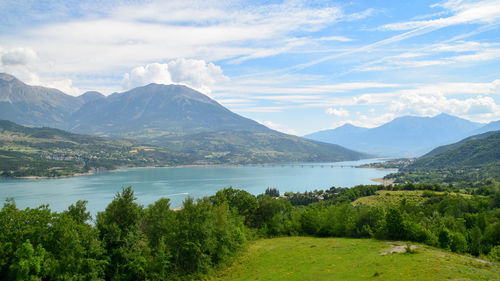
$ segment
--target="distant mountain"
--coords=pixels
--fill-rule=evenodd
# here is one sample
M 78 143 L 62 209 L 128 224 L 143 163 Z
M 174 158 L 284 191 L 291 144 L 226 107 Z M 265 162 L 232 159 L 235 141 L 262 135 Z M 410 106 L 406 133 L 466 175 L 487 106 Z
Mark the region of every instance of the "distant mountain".
M 336 144 L 349 142 L 349 140 L 364 133 L 369 130 L 368 128 L 358 127 L 351 124 L 346 124 L 331 130 L 324 130 L 313 133 L 305 136 L 307 138 L 318 141 Z
M 5 109 L 0 116 L 5 119 L 32 126 L 48 126 L 79 133 L 91 134 L 118 139 L 125 138 L 145 143 L 159 145 L 171 150 L 188 154 L 198 163 L 257 163 L 301 161 L 330 161 L 353 160 L 370 157 L 370 155 L 354 151 L 339 146 L 309 140 L 281 133 L 270 129 L 252 120 L 234 113 L 207 96 L 185 86 L 151 84 L 122 93 L 115 93 L 107 97 L 97 92 L 88 92 L 78 97 L 69 96 L 57 90 L 27 85 L 9 75 L 1 75 L 0 101 L 5 101 L 0 105 Z
M 475 134 L 473 135 L 480 134 L 492 131 L 496 131 L 500 130 L 500 120 L 498 121 L 494 121 L 487 124 L 480 128 L 475 130 L 471 133 Z
M 338 144 L 354 150 L 364 151 L 381 156 L 418 156 L 423 154 L 440 145 L 451 143 L 471 135 L 473 131 L 483 126 L 483 124 L 473 122 L 463 119 L 445 114 L 441 114 L 433 117 L 422 117 L 406 116 L 397 118 L 386 124 L 371 129 L 355 127 L 339 128 L 332 130 L 313 133 L 304 137 L 315 140 Z
M 123 136 L 146 139 L 152 136 L 169 135 L 181 135 L 193 133 L 222 130 L 242 130 L 256 132 L 270 132 L 268 128 L 254 121 L 236 114 L 230 111 L 209 97 L 185 86 L 177 85 L 168 85 L 150 84 L 146 86 L 135 88 L 127 92 L 113 94 L 104 99 L 96 99 L 82 106 L 78 111 L 73 114 L 73 126 L 71 130 L 80 132 L 121 137 Z
M 107 98 L 103 94 L 96 91 L 89 91 L 77 97 L 79 99 L 84 103 L 86 103 L 97 100 L 103 99 Z
M 6 119 L 20 124 L 38 126 L 49 126 L 53 127 L 64 128 L 71 117 L 71 114 L 83 104 L 82 100 L 65 94 L 59 90 L 36 86 L 31 86 L 27 85 L 10 75 L 0 73 L 0 119 Z

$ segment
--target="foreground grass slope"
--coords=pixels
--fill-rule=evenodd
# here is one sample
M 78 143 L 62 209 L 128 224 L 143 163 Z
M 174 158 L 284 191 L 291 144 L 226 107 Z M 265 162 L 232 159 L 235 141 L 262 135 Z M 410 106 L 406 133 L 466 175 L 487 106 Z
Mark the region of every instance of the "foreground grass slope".
M 406 245 L 402 242 L 391 242 L 368 239 L 333 238 L 289 237 L 257 240 L 228 268 L 216 274 L 213 280 L 500 280 L 500 265 L 418 244 L 414 254 L 402 253 L 387 253 L 398 245 Z

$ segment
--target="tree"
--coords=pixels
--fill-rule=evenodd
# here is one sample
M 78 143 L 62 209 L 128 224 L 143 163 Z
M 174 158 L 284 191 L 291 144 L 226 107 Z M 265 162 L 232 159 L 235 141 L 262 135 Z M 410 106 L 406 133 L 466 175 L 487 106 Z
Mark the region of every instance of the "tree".
M 265 195 L 268 195 L 272 197 L 279 197 L 280 195 L 279 190 L 275 188 L 270 188 L 268 187 L 265 192 Z
M 16 250 L 14 260 L 10 267 L 10 278 L 13 280 L 39 280 L 46 276 L 49 266 L 46 261 L 46 257 L 47 253 L 40 244 L 34 249 L 29 239 L 28 239 Z
M 449 249 L 450 243 L 450 239 L 451 241 L 450 235 L 448 229 L 444 228 L 442 228 L 439 233 L 438 238 L 439 246 L 444 249 Z
M 463 253 L 467 251 L 467 242 L 465 238 L 461 233 L 455 232 L 450 235 L 450 249 L 454 252 Z
M 70 216 L 78 223 L 84 223 L 88 221 L 91 217 L 90 212 L 87 211 L 86 206 L 88 202 L 87 200 L 78 200 L 75 205 L 70 205 L 67 210 L 66 213 Z
M 219 205 L 226 204 L 229 206 L 230 210 L 235 212 L 239 215 L 244 217 L 245 225 L 250 226 L 252 220 L 258 205 L 257 200 L 254 196 L 246 191 L 242 190 L 234 189 L 230 187 L 222 190 L 217 191 L 216 195 L 212 196 L 211 200 L 212 199 L 215 205 Z
M 394 207 L 389 209 L 387 214 L 386 215 L 386 226 L 388 237 L 391 239 L 403 239 L 405 235 L 405 231 L 403 221 L 403 217 L 399 209 Z
M 174 211 L 170 209 L 170 199 L 166 198 L 161 198 L 153 204 L 149 205 L 145 211 L 145 215 L 142 224 L 142 228 L 148 239 L 149 246 L 151 250 L 151 261 L 149 264 L 150 279 L 155 280 L 162 280 L 166 279 L 173 269 L 172 260 L 172 241 L 174 241 L 174 236 L 175 228 L 177 223 L 175 213 Z
M 143 234 L 139 229 L 139 223 L 143 213 L 142 207 L 136 203 L 132 187 L 122 188 L 122 193 L 117 193 L 113 201 L 109 204 L 104 212 L 98 213 L 97 220 L 97 227 L 99 231 L 101 239 L 109 259 L 108 267 L 106 269 L 106 279 L 111 280 L 143 280 L 146 276 L 146 262 L 149 255 L 149 249 L 145 238 Z

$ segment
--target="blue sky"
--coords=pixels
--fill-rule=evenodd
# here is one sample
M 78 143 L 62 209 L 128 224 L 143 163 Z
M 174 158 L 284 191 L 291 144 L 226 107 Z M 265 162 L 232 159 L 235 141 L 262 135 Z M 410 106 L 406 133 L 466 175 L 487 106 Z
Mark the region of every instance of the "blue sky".
M 233 111 L 284 132 L 301 135 L 350 123 L 360 126 L 375 127 L 402 115 L 432 116 L 443 112 L 479 122 L 500 120 L 500 1 L 247 1 L 41 1 L 0 1 L 0 71 L 12 74 L 29 84 L 54 87 L 74 96 L 89 90 L 98 90 L 105 94 L 123 91 L 153 82 L 184 84 L 204 92 Z

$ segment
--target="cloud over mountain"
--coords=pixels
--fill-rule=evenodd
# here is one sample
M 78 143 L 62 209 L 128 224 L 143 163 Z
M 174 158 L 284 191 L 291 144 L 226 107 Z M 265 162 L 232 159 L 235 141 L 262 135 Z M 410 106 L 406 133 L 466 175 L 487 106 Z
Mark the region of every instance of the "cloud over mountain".
M 210 94 L 212 88 L 216 82 L 223 81 L 229 79 L 223 73 L 221 68 L 212 63 L 208 63 L 203 60 L 188 59 L 180 58 L 164 64 L 158 63 L 153 63 L 143 66 L 139 66 L 124 75 L 122 82 L 122 86 L 125 90 L 140 86 L 146 85 L 150 83 L 165 84 L 179 84 L 188 86 L 206 94 Z

